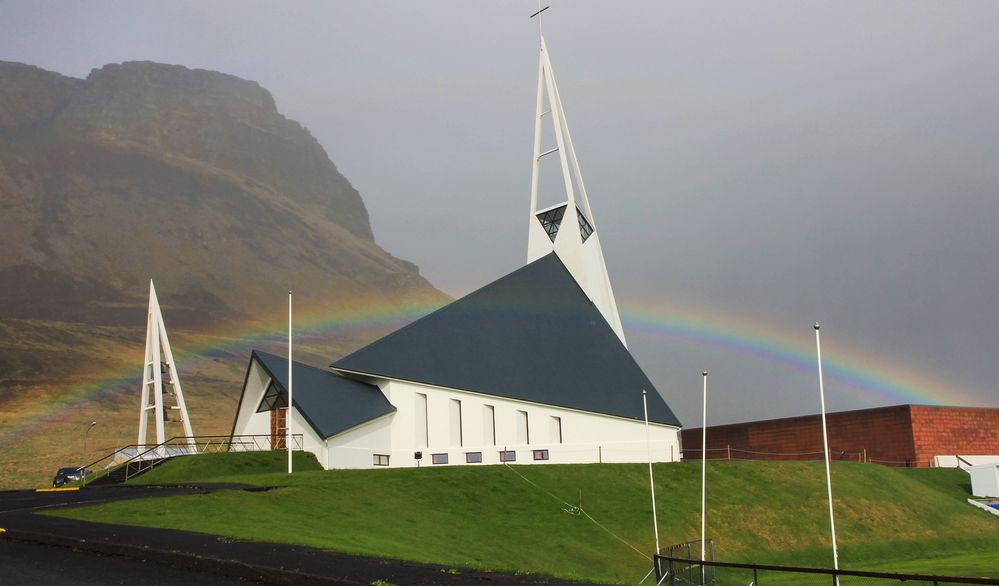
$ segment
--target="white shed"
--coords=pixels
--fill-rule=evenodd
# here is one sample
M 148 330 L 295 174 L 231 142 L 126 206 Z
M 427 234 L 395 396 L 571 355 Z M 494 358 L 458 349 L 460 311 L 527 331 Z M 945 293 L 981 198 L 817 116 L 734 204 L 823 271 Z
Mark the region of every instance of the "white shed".
M 999 497 L 999 463 L 993 463 L 991 464 L 979 465 L 969 468 L 969 473 L 971 477 L 972 489 L 973 495 L 977 497 Z

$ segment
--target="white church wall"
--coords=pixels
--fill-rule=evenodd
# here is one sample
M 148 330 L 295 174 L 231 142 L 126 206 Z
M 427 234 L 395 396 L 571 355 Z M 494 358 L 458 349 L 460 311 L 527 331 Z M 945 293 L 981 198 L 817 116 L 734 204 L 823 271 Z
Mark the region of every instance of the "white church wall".
M 265 370 L 255 361 L 251 361 L 251 364 L 234 428 L 234 435 L 270 435 L 270 412 L 256 413 L 270 379 Z
M 302 434 L 302 450 L 313 453 L 316 457 L 318 462 L 322 464 L 327 461 L 326 443 L 312 427 L 297 408 L 291 410 L 292 419 L 291 424 L 291 433 L 294 435 Z
M 648 457 L 645 422 L 457 390 L 401 381 L 381 381 L 380 387 L 397 410 L 391 421 L 387 452 L 391 467 L 404 467 L 467 464 L 501 464 L 501 452 L 513 452 L 514 462 L 521 464 L 620 462 L 646 462 Z M 650 424 L 652 459 L 660 463 L 679 460 L 679 429 L 670 426 Z M 456 403 L 460 405 L 460 433 L 455 429 Z M 421 451 L 424 457 L 418 463 L 414 456 L 415 451 Z M 415 440 L 424 436 L 428 439 L 425 447 Z M 422 411 L 422 396 L 426 396 L 426 415 Z M 359 461 L 365 468 L 371 464 Z
M 248 445 L 246 449 L 258 449 L 272 447 L 265 438 L 270 436 L 271 411 L 257 412 L 267 387 L 271 380 L 267 373 L 255 360 L 251 364 L 233 434 L 237 436 L 261 436 Z M 322 438 L 316 433 L 297 409 L 292 409 L 292 433 L 303 435 L 303 449 L 315 454 L 320 463 L 326 460 L 326 445 Z
M 372 421 L 327 439 L 328 451 L 328 460 L 320 460 L 326 469 L 362 469 L 396 465 L 395 460 L 403 455 L 395 453 L 390 449 L 393 424 L 395 413 Z

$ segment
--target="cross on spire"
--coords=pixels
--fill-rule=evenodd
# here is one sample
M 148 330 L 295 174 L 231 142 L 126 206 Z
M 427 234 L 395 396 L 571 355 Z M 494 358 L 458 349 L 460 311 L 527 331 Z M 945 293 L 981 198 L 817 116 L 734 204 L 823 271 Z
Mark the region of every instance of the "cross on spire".
M 542 22 L 541 13 L 545 11 L 551 7 L 548 6 L 541 7 L 541 0 L 539 0 L 538 7 L 539 9 L 528 18 L 538 17 L 539 31 L 539 36 L 543 35 L 542 34 Z

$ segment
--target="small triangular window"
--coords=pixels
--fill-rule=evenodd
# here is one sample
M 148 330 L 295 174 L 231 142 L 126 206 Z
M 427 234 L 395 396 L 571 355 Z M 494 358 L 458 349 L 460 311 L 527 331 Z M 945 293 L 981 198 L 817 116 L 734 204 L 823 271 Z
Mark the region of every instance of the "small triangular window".
M 257 410 L 258 413 L 287 407 L 287 395 L 272 381 L 271 381 Z
M 544 212 L 537 214 L 538 219 L 553 243 L 555 241 L 560 225 L 565 213 L 566 205 L 548 210 Z
M 577 215 L 581 238 L 584 243 L 588 238 L 594 231 L 592 227 L 583 214 L 577 209 Z

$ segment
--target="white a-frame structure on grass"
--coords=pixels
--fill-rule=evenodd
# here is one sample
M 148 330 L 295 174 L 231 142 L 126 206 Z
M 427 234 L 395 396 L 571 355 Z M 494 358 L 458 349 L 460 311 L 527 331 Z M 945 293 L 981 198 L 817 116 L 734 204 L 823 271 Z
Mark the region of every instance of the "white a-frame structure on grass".
M 532 262 L 552 252 L 556 254 L 626 347 L 626 342 L 614 295 L 603 256 L 595 223 L 570 135 L 568 125 L 545 42 L 541 35 L 534 140 L 534 156 L 533 160 L 527 262 Z M 539 182 L 542 158 L 553 154 L 558 155 L 562 173 L 565 198 L 559 203 L 539 209 Z M 546 116 L 550 116 L 555 138 L 555 146 L 542 151 L 542 130 Z
M 170 420 L 169 411 L 177 411 L 190 447 L 194 448 L 193 432 L 189 419 L 178 373 L 153 282 L 150 279 L 150 286 L 141 398 L 139 418 L 138 444 L 140 451 L 147 445 L 148 417 L 151 411 L 154 416 L 157 446 L 165 442 L 165 422 Z M 169 406 L 164 404 L 164 384 L 170 385 L 167 393 L 173 395 L 175 405 Z

